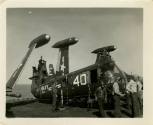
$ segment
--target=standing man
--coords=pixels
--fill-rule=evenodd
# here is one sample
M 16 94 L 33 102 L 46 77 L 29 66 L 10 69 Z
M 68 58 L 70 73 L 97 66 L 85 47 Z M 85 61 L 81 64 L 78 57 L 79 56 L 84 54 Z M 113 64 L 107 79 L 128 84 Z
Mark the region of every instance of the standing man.
M 56 83 L 55 81 L 52 87 L 52 109 L 54 112 L 57 108 L 57 92 Z
M 104 108 L 105 96 L 104 83 L 101 79 L 99 85 L 97 88 L 95 92 L 96 98 L 98 102 L 100 115 L 101 117 L 105 117 L 106 116 L 105 113 Z
M 137 92 L 138 86 L 136 82 L 133 80 L 131 78 L 126 87 L 126 88 L 128 92 L 129 92 L 131 96 L 132 106 L 132 117 L 139 117 L 140 115 L 140 105 L 138 99 L 138 93 Z
M 119 89 L 119 86 L 118 81 L 120 77 L 114 78 L 113 76 L 112 80 L 113 86 L 113 91 L 112 95 L 113 93 L 114 105 L 114 113 L 115 117 L 121 117 L 121 113 L 120 104 L 120 97 L 123 97 L 125 95 L 121 93 Z
M 64 109 L 64 100 L 63 89 L 66 85 L 66 81 L 62 80 L 64 81 L 61 81 L 60 96 L 60 108 Z

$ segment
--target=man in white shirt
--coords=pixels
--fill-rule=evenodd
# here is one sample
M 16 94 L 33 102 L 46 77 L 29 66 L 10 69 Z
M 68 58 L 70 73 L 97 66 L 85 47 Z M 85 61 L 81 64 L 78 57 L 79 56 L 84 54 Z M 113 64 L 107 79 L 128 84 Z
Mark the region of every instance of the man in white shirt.
M 137 83 L 138 82 L 136 82 L 132 79 L 130 79 L 130 80 L 126 86 L 126 89 L 127 93 L 130 93 L 130 95 L 132 103 L 132 116 L 135 117 L 139 117 L 140 115 L 140 106 L 138 98 L 138 91 L 139 87 Z

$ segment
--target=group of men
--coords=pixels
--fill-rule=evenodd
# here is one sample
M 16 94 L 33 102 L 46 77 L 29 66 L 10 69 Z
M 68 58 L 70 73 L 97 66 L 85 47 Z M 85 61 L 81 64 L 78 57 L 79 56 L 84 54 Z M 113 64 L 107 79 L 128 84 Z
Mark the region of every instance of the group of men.
M 121 112 L 121 98 L 126 98 L 126 108 L 130 111 L 132 112 L 132 117 L 141 117 L 143 113 L 143 98 L 142 94 L 143 88 L 142 84 L 138 78 L 138 77 L 129 78 L 124 91 L 121 91 L 121 87 L 119 83 L 121 79 L 119 76 L 114 76 L 110 71 L 109 74 L 107 76 L 107 82 L 102 79 L 100 79 L 99 83 L 100 83 L 95 92 L 95 94 L 99 107 L 99 109 L 101 117 L 106 117 L 106 115 L 104 109 L 104 104 L 106 104 L 106 101 L 108 105 L 113 105 L 114 109 L 114 111 L 113 115 L 116 117 L 122 117 Z
M 104 104 L 105 105 L 113 107 L 114 111 L 113 115 L 116 117 L 122 117 L 121 110 L 121 100 L 122 98 L 127 99 L 123 101 L 126 102 L 126 105 L 125 105 L 128 111 L 131 111 L 132 117 L 141 117 L 143 113 L 143 95 L 142 97 L 143 90 L 143 86 L 138 77 L 134 77 L 128 78 L 125 89 L 122 92 L 120 81 L 121 83 L 121 77 L 119 76 L 115 76 L 113 73 L 109 72 L 108 73 L 105 77 L 107 77 L 107 80 L 103 78 L 99 79 L 98 86 L 96 87 L 95 94 L 95 100 L 98 102 L 99 110 L 101 117 L 106 117 L 105 108 Z M 59 110 L 60 103 L 60 98 L 61 98 L 58 94 L 56 86 L 56 82 L 55 82 L 52 87 L 53 88 L 52 99 L 52 103 L 53 111 Z M 90 100 L 89 103 L 92 103 Z

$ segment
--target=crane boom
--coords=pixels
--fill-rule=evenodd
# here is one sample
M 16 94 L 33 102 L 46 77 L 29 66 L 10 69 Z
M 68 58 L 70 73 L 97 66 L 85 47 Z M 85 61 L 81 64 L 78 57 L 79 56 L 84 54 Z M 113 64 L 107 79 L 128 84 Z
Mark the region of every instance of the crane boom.
M 8 81 L 6 85 L 7 89 L 10 89 L 11 90 L 14 84 L 18 78 L 18 77 L 20 74 L 27 61 L 27 60 L 31 54 L 31 53 L 33 50 L 35 46 L 35 44 L 32 45 L 34 46 L 31 46 L 25 56 L 20 64 L 14 72 Z
M 10 92 L 12 91 L 12 87 L 13 87 L 20 74 L 23 69 L 23 67 L 24 67 L 26 63 L 34 48 L 37 48 L 44 45 L 45 44 L 49 42 L 50 38 L 50 36 L 46 34 L 43 34 L 41 35 L 36 38 L 29 44 L 29 48 L 27 52 L 22 61 L 15 71 L 11 76 L 6 85 L 6 92 Z

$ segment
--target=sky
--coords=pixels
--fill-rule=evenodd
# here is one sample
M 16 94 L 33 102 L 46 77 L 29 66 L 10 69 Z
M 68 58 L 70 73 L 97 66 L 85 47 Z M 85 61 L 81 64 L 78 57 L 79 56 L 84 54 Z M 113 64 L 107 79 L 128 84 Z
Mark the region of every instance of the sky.
M 121 69 L 126 72 L 141 75 L 143 75 L 143 14 L 143 10 L 139 8 L 74 8 L 7 8 L 7 19 L 6 24 L 7 28 L 6 61 L 6 75 L 7 81 L 18 66 L 28 50 L 28 46 L 31 41 L 38 36 L 45 33 L 50 35 L 51 39 L 49 43 L 37 49 L 34 49 L 17 82 L 17 84 L 31 84 L 31 82 L 28 78 L 32 76 L 32 66 L 37 66 L 41 55 L 43 59 L 47 61 L 47 69 L 50 62 L 56 68 L 57 59 L 58 53 L 58 49 L 52 48 L 52 45 L 58 41 L 71 37 L 75 37 L 79 39 L 78 43 L 70 47 L 69 55 L 70 63 L 70 71 L 74 71 L 95 63 L 96 55 L 91 53 L 94 50 L 101 47 L 109 45 L 115 45 L 117 48 L 117 50 L 111 53 L 113 58 Z

